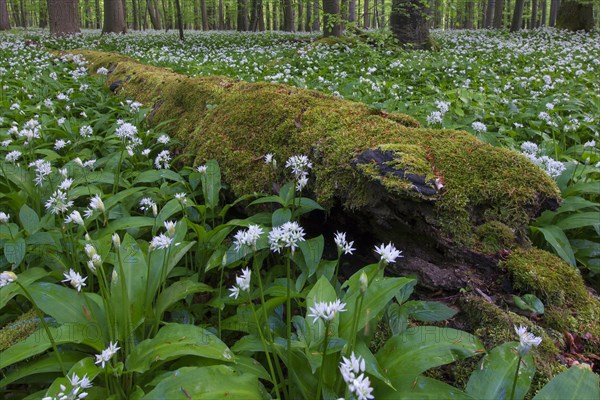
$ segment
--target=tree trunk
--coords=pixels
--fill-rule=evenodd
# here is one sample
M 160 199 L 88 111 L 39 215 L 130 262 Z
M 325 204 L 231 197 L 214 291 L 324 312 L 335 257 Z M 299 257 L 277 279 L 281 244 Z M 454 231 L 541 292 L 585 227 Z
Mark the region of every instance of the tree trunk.
M 20 18 L 21 23 L 20 26 L 26 28 L 27 28 L 28 23 L 27 14 L 25 8 L 25 2 L 24 0 L 20 0 L 19 4 L 19 8 L 21 16 L 21 20 Z
M 48 25 L 48 15 L 47 2 L 45 1 L 40 1 L 39 6 L 39 24 L 40 28 L 46 28 Z
M 162 24 L 160 12 L 159 12 L 156 0 L 147 0 L 147 8 L 150 18 L 151 23 L 154 29 L 157 30 L 161 30 L 162 28 Z
M 297 0 L 297 31 L 303 31 L 304 29 L 303 19 L 304 15 L 303 10 L 303 0 Z
M 209 21 L 206 4 L 206 0 L 200 0 L 200 5 L 202 24 L 202 30 L 204 31 L 208 31 L 209 29 Z
M 7 0 L 0 0 L 0 31 L 7 30 L 11 29 L 10 28 L 10 24 L 8 11 L 7 4 Z
M 133 30 L 139 30 L 139 20 L 138 7 L 137 2 L 142 0 L 132 0 L 132 4 L 133 22 Z
M 515 32 L 521 29 L 523 19 L 524 3 L 525 0 L 516 0 L 515 5 L 510 31 Z
M 415 49 L 426 49 L 429 45 L 429 29 L 427 23 L 427 8 L 420 0 L 394 0 L 392 4 L 392 12 L 390 18 L 390 27 L 395 37 L 399 40 L 401 44 L 409 46 Z
M 95 0 L 95 13 L 96 25 L 96 29 L 100 29 L 102 27 L 102 23 L 101 22 L 102 20 L 102 16 L 100 4 L 100 0 Z
M 284 14 L 284 31 L 291 32 L 295 31 L 294 30 L 294 19 L 293 4 L 292 0 L 284 0 L 284 6 L 283 10 Z
M 219 0 L 219 7 L 218 14 L 219 18 L 218 25 L 219 29 L 222 30 L 225 28 L 225 9 L 224 2 L 223 0 Z
M 546 27 L 547 23 L 547 4 L 546 0 L 542 0 L 541 7 L 542 5 L 542 11 L 541 24 L 539 24 L 543 27 Z
M 48 12 L 50 33 L 54 35 L 65 35 L 79 33 L 80 31 L 79 23 L 78 4 L 78 0 L 48 0 Z
M 551 0 L 550 15 L 549 27 L 555 27 L 558 13 L 558 10 L 560 6 L 560 0 Z
M 495 6 L 493 22 L 493 27 L 497 29 L 500 29 L 504 27 L 504 19 L 503 15 L 504 5 L 504 0 L 495 0 Z
M 175 0 L 176 14 L 177 18 L 177 22 L 179 34 L 179 37 L 180 41 L 184 41 L 183 20 L 181 10 L 180 0 Z
M 486 9 L 485 28 L 491 28 L 493 27 L 493 23 L 495 10 L 495 2 L 498 0 L 488 0 L 487 6 Z
M 237 31 L 248 31 L 249 26 L 248 15 L 248 11 L 247 4 L 248 0 L 237 0 Z
M 532 0 L 531 5 L 531 16 L 529 24 L 529 29 L 533 29 L 537 27 L 537 12 L 538 0 Z
M 370 28 L 369 9 L 369 0 L 364 0 L 363 11 L 363 25 L 364 29 L 368 29 Z M 392 7 L 392 12 L 393 10 L 393 5 Z
M 565 29 L 572 31 L 576 31 L 583 30 L 587 32 L 591 31 L 594 27 L 594 23 L 593 4 L 591 3 L 582 4 L 574 0 L 565 0 L 561 2 L 556 22 L 556 28 Z
M 309 32 L 312 32 L 313 28 L 311 19 L 312 21 L 313 16 L 312 15 L 312 11 L 313 5 L 311 0 L 306 0 L 306 15 L 305 30 Z
M 465 4 L 465 22 L 464 27 L 467 29 L 473 29 L 474 27 L 475 8 L 473 0 L 468 0 Z M 488 0 L 488 4 L 489 4 L 489 0 Z
M 123 7 L 122 0 L 104 0 L 104 20 L 103 33 L 126 33 L 127 31 L 125 21 L 125 17 L 123 11 Z
M 342 34 L 342 25 L 340 15 L 340 5 L 339 0 L 323 0 L 323 33 L 324 37 L 340 37 Z
M 355 22 L 356 22 L 356 0 L 349 0 L 348 5 L 348 22 L 352 23 Z
M 313 31 L 318 31 L 321 29 L 319 7 L 319 0 L 314 0 L 313 3 Z

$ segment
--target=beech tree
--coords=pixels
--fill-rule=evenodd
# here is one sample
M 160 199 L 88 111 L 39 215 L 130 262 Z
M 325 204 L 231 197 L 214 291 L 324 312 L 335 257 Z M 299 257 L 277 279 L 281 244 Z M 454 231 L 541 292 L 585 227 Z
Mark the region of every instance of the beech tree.
M 565 0 L 560 3 L 560 7 L 558 10 L 558 14 L 556 22 L 556 26 L 559 28 L 575 31 L 581 30 L 590 31 L 594 28 L 594 24 L 593 3 L 589 0 L 585 1 Z
M 104 20 L 103 33 L 127 33 L 127 28 L 125 22 L 125 17 L 123 4 L 123 0 L 104 0 Z
M 50 33 L 56 35 L 63 35 L 80 33 L 80 20 L 78 10 L 78 0 L 48 0 L 48 16 Z
M 342 26 L 342 22 L 340 12 L 340 0 L 323 0 L 323 33 L 325 37 L 331 36 L 338 37 L 342 35 L 343 30 Z
M 429 45 L 429 28 L 427 23 L 428 3 L 422 0 L 393 0 L 390 18 L 390 27 L 395 37 L 404 45 L 408 45 L 416 49 L 426 49 Z
M 9 15 L 8 16 L 7 1 L 5 0 L 0 0 L 0 31 L 5 30 L 9 30 L 10 28 Z

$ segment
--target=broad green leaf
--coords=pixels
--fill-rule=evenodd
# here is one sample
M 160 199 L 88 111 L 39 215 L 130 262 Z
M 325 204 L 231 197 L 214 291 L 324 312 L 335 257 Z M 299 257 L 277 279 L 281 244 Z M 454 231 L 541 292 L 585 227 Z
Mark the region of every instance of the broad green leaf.
M 126 362 L 126 366 L 127 370 L 142 373 L 149 370 L 153 364 L 168 361 L 183 356 L 190 355 L 225 361 L 231 361 L 234 356 L 230 349 L 213 334 L 205 329 L 193 325 L 173 324 L 169 324 L 162 327 L 154 338 L 145 340 L 136 345 Z
M 263 400 L 259 384 L 258 377 L 252 374 L 240 373 L 230 366 L 222 365 L 203 367 L 186 367 L 164 374 L 156 387 L 142 398 L 146 400 L 165 399 L 178 399 L 211 400 L 223 398 L 240 399 L 254 399 Z
M 23 227 L 30 235 L 34 233 L 40 229 L 40 219 L 36 212 L 32 209 L 25 203 L 21 208 L 19 214 L 19 218 Z
M 35 267 L 27 269 L 24 273 L 18 274 L 18 281 L 26 288 L 32 283 L 50 274 L 42 268 Z M 3 308 L 16 294 L 22 293 L 20 287 L 15 284 L 10 284 L 0 288 L 0 308 Z
M 575 229 L 585 227 L 587 226 L 600 225 L 600 212 L 596 211 L 591 211 L 589 212 L 582 212 L 576 213 L 560 219 L 556 222 L 556 226 L 563 230 Z
M 0 370 L 8 366 L 41 353 L 51 348 L 52 344 L 43 328 L 41 328 L 24 340 L 12 346 L 0 353 Z M 87 345 L 99 352 L 105 347 L 97 329 L 93 326 L 84 325 L 72 323 L 61 325 L 57 327 L 49 327 L 49 331 L 57 345 L 73 343 L 79 343 Z
M 402 305 L 407 308 L 409 317 L 422 322 L 434 322 L 446 320 L 453 317 L 457 312 L 457 310 L 451 308 L 442 303 L 433 301 L 408 301 Z
M 305 263 L 308 269 L 308 277 L 314 275 L 319 264 L 320 263 L 324 248 L 324 240 L 323 235 L 319 235 L 319 236 L 299 243 L 299 247 L 304 257 Z
M 221 188 L 221 172 L 218 163 L 214 160 L 209 160 L 206 164 L 207 168 L 206 172 L 201 175 L 202 189 L 206 205 L 208 208 L 215 209 L 219 204 L 219 195 Z
M 376 399 L 389 400 L 405 399 L 410 400 L 436 400 L 445 399 L 468 400 L 476 400 L 477 398 L 470 396 L 464 392 L 452 386 L 438 380 L 422 376 L 419 376 L 415 379 L 410 381 L 392 382 L 396 390 L 395 390 L 376 381 L 374 383 L 374 394 Z
M 181 202 L 175 198 L 168 201 L 160 210 L 156 219 L 156 224 L 155 228 L 163 227 L 163 223 L 169 218 L 178 212 L 182 212 L 182 207 Z
M 306 306 L 307 310 L 306 323 L 308 330 L 308 344 L 315 343 L 319 343 L 324 339 L 325 331 L 325 324 L 319 319 L 313 324 L 314 318 L 307 315 L 311 313 L 310 309 L 320 302 L 331 302 L 335 301 L 337 296 L 335 289 L 329 281 L 325 277 L 321 277 L 309 292 L 306 298 Z M 332 324 L 331 328 L 334 337 L 337 336 L 337 324 Z
M 518 345 L 518 342 L 508 342 L 494 348 L 484 357 L 479 365 L 472 374 L 467 384 L 466 391 L 471 396 L 481 399 L 500 399 L 505 398 L 509 400 L 519 359 L 515 350 Z M 523 399 L 529 389 L 535 370 L 535 365 L 531 352 L 522 359 L 519 369 L 519 373 L 516 386 L 514 399 Z
M 132 184 L 135 185 L 141 183 L 149 183 L 156 182 L 163 179 L 168 180 L 179 182 L 183 180 L 178 173 L 168 169 L 161 169 L 159 170 L 148 170 L 144 171 L 138 175 Z
M 411 282 L 407 282 L 407 284 L 402 287 L 399 293 L 396 297 L 396 299 L 400 305 L 401 305 L 409 299 L 412 294 L 417 283 L 417 279 L 412 279 L 412 281 Z
M 399 387 L 402 382 L 411 381 L 426 370 L 485 352 L 484 348 L 478 339 L 469 333 L 449 328 L 442 328 L 431 326 L 417 326 L 409 329 L 405 332 L 389 339 L 376 355 L 378 362 L 387 375 L 394 386 Z
M 4 379 L 0 380 L 0 388 L 26 377 L 36 374 L 48 373 L 55 372 L 60 373 L 61 371 L 60 365 L 54 353 L 50 353 L 38 359 L 30 361 L 7 373 Z M 74 351 L 61 351 L 61 358 L 66 368 L 70 368 L 78 361 L 87 356 L 85 353 Z
M 174 304 L 188 296 L 189 294 L 203 292 L 209 292 L 213 290 L 211 287 L 203 283 L 195 282 L 189 279 L 181 280 L 174 283 L 165 289 L 157 298 L 155 308 L 158 316 L 160 316 Z
M 5 257 L 8 262 L 15 265 L 19 266 L 23 260 L 25 256 L 26 252 L 26 243 L 23 238 L 19 237 L 20 238 L 5 240 L 3 248 Z
M 148 227 L 153 227 L 155 222 L 155 218 L 140 216 L 132 216 L 128 217 L 122 218 L 110 221 L 106 228 L 102 229 L 98 234 L 98 237 L 109 235 L 117 231 L 135 228 Z
M 274 227 L 278 227 L 291 220 L 292 214 L 291 210 L 287 208 L 279 208 L 273 212 L 272 219 L 272 226 Z
M 386 314 L 389 326 L 391 330 L 393 335 L 397 335 L 405 331 L 408 327 L 408 309 L 396 303 L 392 303 L 386 310 Z
M 86 376 L 92 381 L 103 371 L 99 366 L 95 364 L 93 357 L 85 357 L 72 366 L 67 374 L 68 377 L 72 377 L 75 373 L 79 378 Z M 56 397 L 62 390 L 60 385 L 64 385 L 69 388 L 71 387 L 67 377 L 60 377 L 55 380 L 47 391 L 46 396 Z M 99 398 L 91 396 L 92 399 Z M 89 395 L 86 399 L 90 398 Z M 106 399 L 106 396 L 102 397 Z
M 559 256 L 564 260 L 572 265 L 576 265 L 575 257 L 572 249 L 568 239 L 563 231 L 558 227 L 554 225 L 550 225 L 543 227 L 531 227 L 532 230 L 539 230 L 543 234 L 545 239 L 552 247 Z
M 281 204 L 279 205 L 285 206 L 285 203 L 281 197 L 272 195 L 273 196 L 268 196 L 259 198 L 251 202 L 249 206 L 260 204 L 271 203 Z
M 591 370 L 589 366 L 581 364 L 572 367 L 568 370 L 561 373 L 556 376 L 537 393 L 533 400 L 565 400 L 569 399 L 576 400 L 596 400 L 600 398 L 600 386 L 599 377 Z
M 526 294 L 521 297 L 519 296 L 513 295 L 513 300 L 518 307 L 523 310 L 528 310 L 536 313 L 540 315 L 544 313 L 545 309 L 543 304 L 539 298 L 532 294 Z

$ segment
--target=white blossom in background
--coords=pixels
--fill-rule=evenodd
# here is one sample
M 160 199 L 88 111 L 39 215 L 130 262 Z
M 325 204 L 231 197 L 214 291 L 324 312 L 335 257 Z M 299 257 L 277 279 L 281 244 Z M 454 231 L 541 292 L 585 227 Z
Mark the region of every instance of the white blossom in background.
M 80 127 L 79 131 L 80 135 L 81 136 L 85 138 L 89 137 L 93 135 L 93 130 L 90 125 L 85 125 L 81 127 Z
M 164 150 L 159 153 L 155 159 L 154 164 L 157 170 L 158 169 L 168 169 L 170 166 L 169 161 L 170 163 L 171 157 L 170 153 L 168 150 Z
M 306 155 L 294 155 L 289 158 L 286 162 L 285 167 L 290 168 L 295 177 L 299 178 L 308 173 L 308 169 L 312 169 L 312 164 Z
M 196 168 L 197 172 L 201 173 L 202 174 L 206 174 L 207 170 L 207 166 L 205 165 L 201 165 Z
M 118 342 L 114 343 L 110 342 L 109 347 L 103 350 L 100 355 L 95 355 L 96 359 L 95 365 L 96 364 L 101 364 L 101 368 L 104 368 L 106 363 L 113 357 L 120 348 L 121 347 L 117 347 Z
M 8 214 L 4 212 L 0 212 L 0 223 L 7 224 L 10 218 L 10 214 Z
M 174 238 L 177 222 L 175 221 L 165 221 L 164 224 L 164 226 L 167 232 L 167 234 L 170 238 Z
M 345 310 L 346 304 L 341 302 L 338 298 L 334 302 L 317 302 L 314 306 L 309 308 L 309 312 L 306 317 L 313 317 L 313 324 L 320 319 L 324 321 L 331 321 L 338 313 L 347 311 Z
M 36 178 L 34 180 L 37 186 L 41 186 L 44 181 L 46 176 L 50 175 L 52 171 L 50 162 L 39 159 L 29 164 L 29 167 L 35 167 Z
M 229 289 L 231 293 L 229 297 L 234 297 L 236 300 L 241 292 L 244 291 L 249 292 L 250 289 L 251 273 L 250 269 L 246 267 L 242 271 L 242 275 L 236 275 L 236 284 Z
M 169 248 L 173 240 L 174 239 L 164 234 L 160 234 L 160 235 L 154 237 L 151 241 L 150 245 L 150 249 L 154 250 L 155 249 L 165 249 Z
M 107 75 L 108 73 L 108 69 L 104 67 L 101 67 L 97 69 L 96 74 L 101 75 Z
M 346 237 L 346 233 L 344 232 L 336 232 L 334 236 L 334 241 L 339 251 L 339 254 L 352 254 L 352 252 L 356 249 L 352 247 L 354 243 L 354 241 L 347 242 Z
M 305 240 L 304 237 L 304 229 L 295 221 L 293 222 L 287 222 L 278 227 L 274 227 L 269 234 L 268 238 L 269 238 L 270 249 L 278 254 L 283 248 L 289 248 L 293 254 L 299 243 Z
M 67 195 L 63 190 L 57 189 L 53 194 L 47 201 L 45 204 L 45 208 L 54 214 L 64 213 L 68 211 L 73 205 L 73 201 L 68 200 Z
M 403 256 L 401 255 L 402 251 L 397 250 L 393 244 L 389 243 L 388 245 L 383 244 L 375 247 L 375 252 L 380 255 L 380 261 L 385 265 L 391 263 L 395 263 L 396 259 Z
M 234 237 L 234 242 L 235 250 L 238 251 L 244 246 L 247 246 L 255 250 L 257 241 L 264 232 L 262 228 L 258 225 L 250 224 L 247 230 L 241 230 L 236 233 Z
M 546 172 L 550 177 L 555 178 L 559 177 L 566 169 L 566 167 L 562 162 L 554 160 L 550 157 L 546 156 L 539 156 L 540 151 L 538 146 L 534 143 L 530 142 L 524 142 L 521 146 L 522 154 L 524 155 L 536 165 Z
M 157 139 L 158 144 L 159 143 L 165 145 L 169 143 L 171 139 L 170 138 L 168 135 L 164 134 Z
M 487 132 L 487 126 L 481 122 L 477 121 L 476 121 L 472 123 L 472 128 L 478 133 L 483 133 Z
M 84 226 L 84 222 L 81 215 L 78 211 L 77 211 L 76 210 L 72 212 L 65 218 L 64 222 L 65 224 L 74 223 L 81 226 Z
M 5 159 L 6 162 L 11 162 L 13 163 L 19 160 L 19 159 L 22 155 L 22 153 L 21 152 L 17 150 L 14 150 L 6 154 Z
M 375 398 L 372 394 L 373 390 L 370 383 L 370 379 L 364 375 L 366 369 L 365 360 L 360 356 L 356 358 L 354 351 L 349 358 L 343 357 L 339 367 L 340 371 L 349 391 L 355 394 L 358 400 L 369 400 Z
M 80 274 L 72 269 L 70 269 L 68 273 L 63 273 L 63 274 L 66 279 L 61 281 L 64 282 L 68 282 L 70 283 L 72 287 L 76 288 L 78 292 L 80 292 L 82 287 L 86 286 L 85 281 L 87 277 L 83 278 Z
M 57 397 L 45 397 L 41 400 L 77 400 L 86 398 L 89 394 L 83 390 L 93 387 L 91 382 L 86 373 L 81 379 L 74 372 L 71 377 L 67 376 L 67 380 L 68 378 L 71 388 L 68 392 L 66 386 L 62 384 L 59 386 L 60 390 Z
M 155 208 L 156 204 L 152 199 L 148 197 L 145 197 L 140 200 L 139 207 L 142 212 L 145 212 L 151 210 L 154 205 Z

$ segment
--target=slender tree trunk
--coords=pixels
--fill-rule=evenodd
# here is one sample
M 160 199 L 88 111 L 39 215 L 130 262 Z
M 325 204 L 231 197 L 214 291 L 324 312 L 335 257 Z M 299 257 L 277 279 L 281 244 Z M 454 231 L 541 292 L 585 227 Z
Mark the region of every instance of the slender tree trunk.
M 529 29 L 533 29 L 537 27 L 537 12 L 538 0 L 532 0 L 531 9 L 531 16 L 529 25 Z
M 487 8 L 486 9 L 485 28 L 492 28 L 493 26 L 493 22 L 495 10 L 495 2 L 499 0 L 488 0 Z
M 339 0 L 323 0 L 323 33 L 325 37 L 331 37 L 329 36 L 340 37 L 342 34 L 342 26 L 340 18 L 340 5 Z
M 321 28 L 320 19 L 319 0 L 314 0 L 313 3 L 313 31 L 319 31 Z
M 201 26 L 203 31 L 208 31 L 209 29 L 209 20 L 207 11 L 206 0 L 200 0 L 200 8 L 202 24 Z
M 225 9 L 223 0 L 219 0 L 218 20 L 218 26 L 220 30 L 223 30 L 225 27 Z
M 266 22 L 266 30 L 272 30 L 271 25 L 271 17 L 272 19 L 271 10 L 271 2 L 267 0 L 267 1 L 265 5 L 266 11 L 265 9 L 266 16 L 265 14 Z
M 349 0 L 348 5 L 348 21 L 352 23 L 352 22 L 356 22 L 356 9 L 357 3 L 356 5 L 356 0 Z
M 48 0 L 48 12 L 50 33 L 54 35 L 60 35 L 80 33 L 78 9 L 78 0 Z
M 523 18 L 524 4 L 524 0 L 516 0 L 515 5 L 510 31 L 515 32 L 521 29 Z
M 363 26 L 365 29 L 369 29 L 370 28 L 369 9 L 369 0 L 364 0 L 363 11 Z
M 305 30 L 309 32 L 312 32 L 312 17 L 313 19 L 312 12 L 313 4 L 312 4 L 311 0 L 306 0 L 306 15 Z
M 123 11 L 122 0 L 104 0 L 104 20 L 103 33 L 126 33 L 127 30 L 125 22 L 125 17 Z
M 303 20 L 304 15 L 303 10 L 303 0 L 297 0 L 297 6 L 298 4 L 297 13 L 297 31 L 304 31 Z
M 394 0 L 392 4 L 392 12 L 390 16 L 390 26 L 394 35 L 402 44 L 411 46 L 416 49 L 426 49 L 429 45 L 429 30 L 427 22 L 427 8 L 425 4 L 417 0 Z
M 547 4 L 546 0 L 543 0 L 542 3 L 542 10 L 541 25 L 542 27 L 546 27 L 547 23 Z
M 140 0 L 132 0 L 132 6 L 133 26 L 133 30 L 139 30 L 139 22 L 138 7 L 137 2 Z
M 0 0 L 0 31 L 7 30 L 11 29 L 10 28 L 10 24 L 8 11 L 7 4 L 7 0 Z
M 504 5 L 504 0 L 495 0 L 495 6 L 493 22 L 493 27 L 497 29 L 500 29 L 504 27 L 503 13 Z
M 26 10 L 25 9 L 25 2 L 24 0 L 20 0 L 19 4 L 19 8 L 21 16 L 20 22 L 21 22 L 20 26 L 26 28 L 27 28 L 28 23 Z
M 179 33 L 179 37 L 180 41 L 184 42 L 183 20 L 181 10 L 180 0 L 175 0 L 175 2 L 177 25 Z
M 248 31 L 249 26 L 248 15 L 247 0 L 237 0 L 237 31 Z
M 292 0 L 284 0 L 284 6 L 283 10 L 284 14 L 284 31 L 291 32 L 295 31 L 294 30 L 294 19 L 293 4 Z
M 464 27 L 467 29 L 473 29 L 474 27 L 475 10 L 475 6 L 473 0 L 467 0 L 466 4 L 465 5 L 465 22 Z
M 379 27 L 382 28 L 386 26 L 386 22 L 385 5 L 385 0 L 380 0 L 381 7 L 380 11 L 379 20 Z M 430 3 L 427 3 L 426 12 L 427 14 L 429 9 L 427 8 L 429 4 Z

